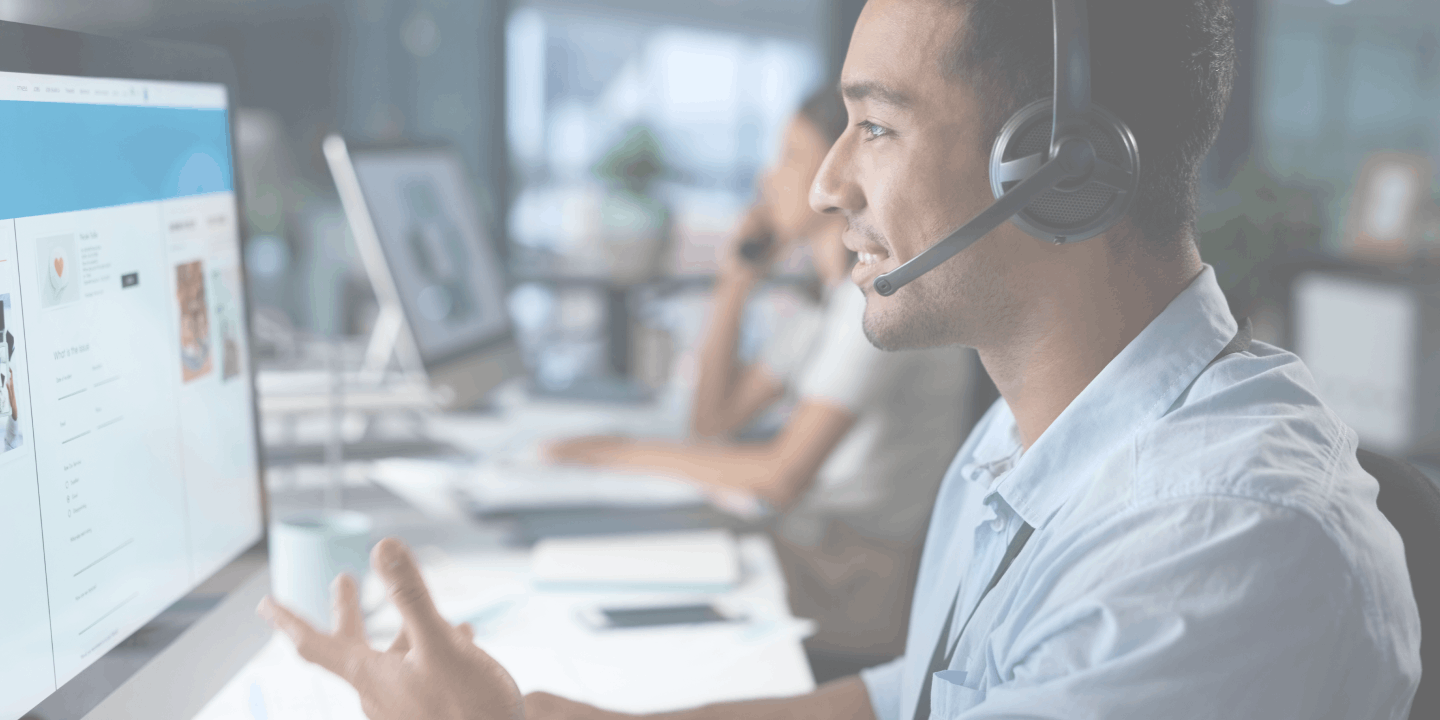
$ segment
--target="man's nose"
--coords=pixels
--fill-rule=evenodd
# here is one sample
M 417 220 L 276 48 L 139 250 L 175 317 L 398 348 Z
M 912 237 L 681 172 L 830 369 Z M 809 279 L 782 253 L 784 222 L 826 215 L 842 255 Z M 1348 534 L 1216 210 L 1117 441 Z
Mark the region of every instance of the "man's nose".
M 830 149 L 817 173 L 810 189 L 809 202 L 814 212 L 830 214 L 857 212 L 864 207 L 864 198 L 854 177 L 852 141 L 848 130 Z

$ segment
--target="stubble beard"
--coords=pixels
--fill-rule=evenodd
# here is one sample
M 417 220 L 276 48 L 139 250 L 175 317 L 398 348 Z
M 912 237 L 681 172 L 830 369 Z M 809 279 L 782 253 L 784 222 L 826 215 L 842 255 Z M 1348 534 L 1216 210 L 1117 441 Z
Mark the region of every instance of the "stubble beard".
M 940 282 L 933 271 L 903 288 L 887 302 L 889 307 L 877 308 L 875 312 L 867 311 L 864 317 L 863 328 L 867 339 L 876 347 L 885 351 L 898 351 L 947 346 L 955 343 L 956 328 L 952 324 L 958 298 L 954 288 Z M 871 295 L 871 302 L 881 302 L 877 296 Z
M 1004 328 L 1013 328 L 1020 311 L 1012 289 L 1006 285 L 1001 267 L 991 267 L 992 259 L 978 254 L 985 252 L 980 248 L 971 248 L 958 257 L 952 258 L 901 289 L 887 301 L 869 293 L 863 327 L 866 337 L 877 348 L 887 351 L 922 349 L 960 345 L 976 348 L 997 332 L 1005 334 Z

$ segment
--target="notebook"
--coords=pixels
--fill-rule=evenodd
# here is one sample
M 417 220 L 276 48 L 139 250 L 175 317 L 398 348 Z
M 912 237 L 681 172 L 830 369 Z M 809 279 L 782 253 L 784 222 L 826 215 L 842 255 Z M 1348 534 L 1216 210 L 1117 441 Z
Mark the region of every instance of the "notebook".
M 610 470 L 554 466 L 527 462 L 481 462 L 456 487 L 470 503 L 472 510 L 482 515 L 573 508 L 651 509 L 703 506 L 707 496 L 694 485 L 659 476 Z
M 726 530 L 704 530 L 687 532 L 544 539 L 535 545 L 532 562 L 532 578 L 537 588 L 557 590 L 657 591 L 718 592 L 734 587 L 742 578 L 738 548 L 733 534 Z

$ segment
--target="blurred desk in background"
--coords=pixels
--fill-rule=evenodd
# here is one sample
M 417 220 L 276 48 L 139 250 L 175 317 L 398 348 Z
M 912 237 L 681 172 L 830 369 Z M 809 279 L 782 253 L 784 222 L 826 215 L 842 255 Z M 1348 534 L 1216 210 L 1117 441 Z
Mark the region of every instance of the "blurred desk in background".
M 291 489 L 291 467 L 324 463 L 337 438 L 341 441 L 338 456 L 347 463 L 403 458 L 449 459 L 520 458 L 539 460 L 538 447 L 548 440 L 586 434 L 624 434 L 652 437 L 681 437 L 684 432 L 683 408 L 663 397 L 651 402 L 606 403 L 532 397 L 520 379 L 497 390 L 490 405 L 477 411 L 442 412 L 422 387 L 411 382 L 374 387 L 359 383 L 341 383 L 334 396 L 325 391 L 323 378 L 310 384 L 318 390 L 309 394 L 265 394 L 275 383 L 261 383 L 262 434 L 273 489 Z

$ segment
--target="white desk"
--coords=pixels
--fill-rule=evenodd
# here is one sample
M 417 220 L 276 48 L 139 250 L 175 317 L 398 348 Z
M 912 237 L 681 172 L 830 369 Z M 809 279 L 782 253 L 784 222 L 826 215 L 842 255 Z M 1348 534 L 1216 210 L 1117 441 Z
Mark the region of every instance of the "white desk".
M 536 592 L 529 586 L 527 551 L 501 551 L 443 555 L 431 546 L 421 552 L 424 570 L 441 613 L 454 622 L 469 620 L 477 626 L 476 642 L 509 670 L 523 692 L 546 691 L 620 712 L 658 712 L 714 702 L 760 697 L 781 697 L 809 692 L 815 686 L 800 642 L 809 625 L 789 616 L 783 585 L 770 543 L 761 535 L 741 539 L 745 582 L 719 598 L 743 607 L 750 619 L 743 623 L 630 630 L 593 631 L 580 623 L 575 611 L 590 605 L 640 602 L 683 602 L 695 596 Z M 307 718 L 343 720 L 363 717 L 356 694 L 341 680 L 299 658 L 286 638 L 279 635 L 211 701 L 195 720 L 285 720 Z M 387 645 L 398 626 L 398 615 L 389 607 L 372 616 L 366 625 L 376 646 Z M 376 593 L 367 582 L 367 597 Z

